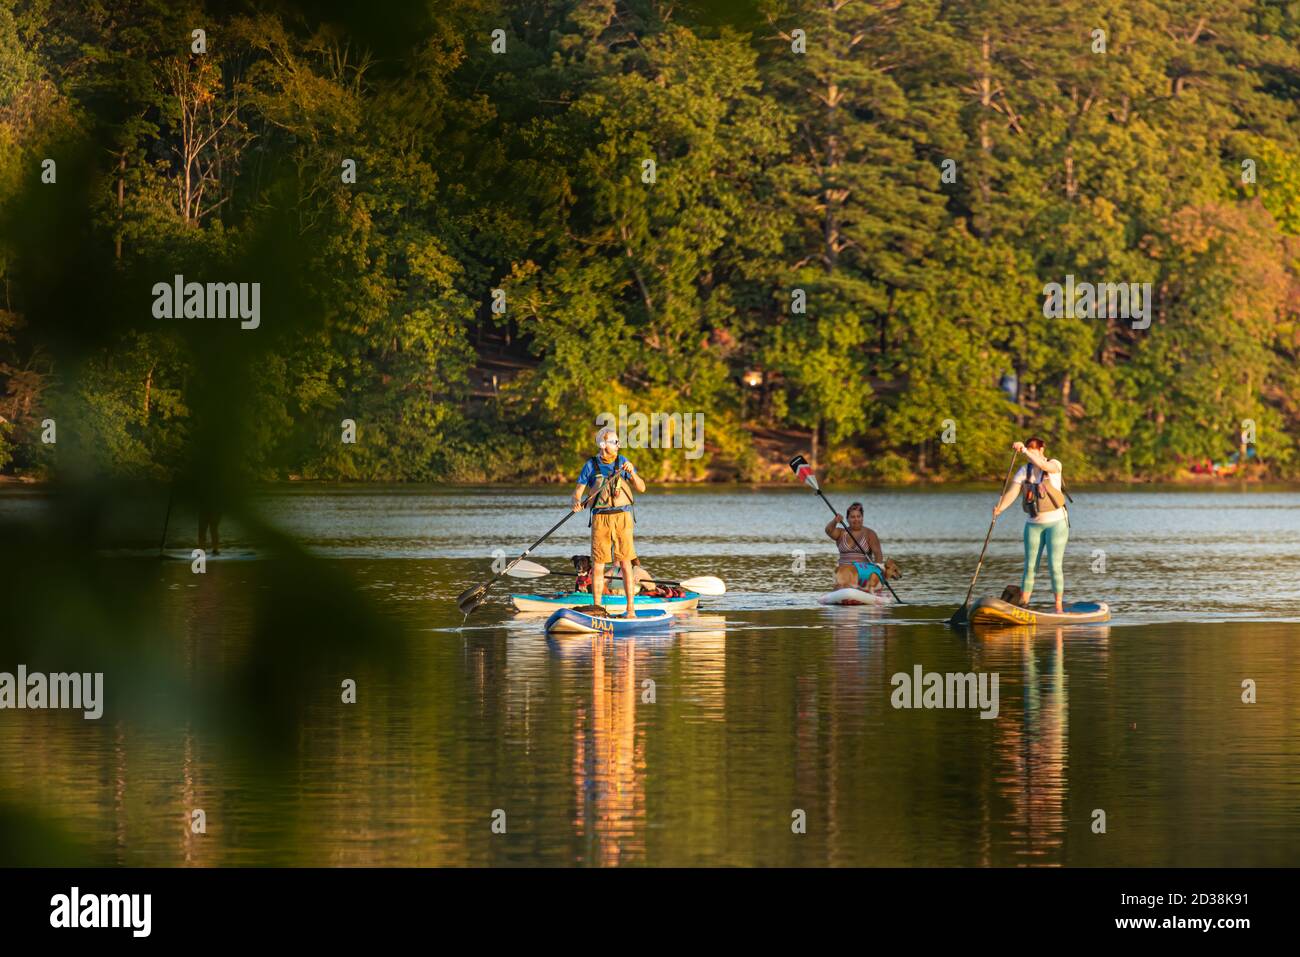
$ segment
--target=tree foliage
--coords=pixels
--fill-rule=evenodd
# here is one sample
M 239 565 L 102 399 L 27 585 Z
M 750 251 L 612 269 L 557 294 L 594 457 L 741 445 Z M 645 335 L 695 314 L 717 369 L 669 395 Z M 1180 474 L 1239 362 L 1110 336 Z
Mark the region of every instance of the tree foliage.
M 567 478 L 587 454 L 600 412 L 704 413 L 709 450 L 697 460 L 676 449 L 639 449 L 639 464 L 660 479 L 764 475 L 750 435 L 757 429 L 804 429 L 834 473 L 889 481 L 996 474 L 1011 439 L 1042 432 L 1081 478 L 1166 478 L 1195 460 L 1226 458 L 1251 422 L 1260 459 L 1278 476 L 1295 476 L 1300 297 L 1300 15 L 1293 4 L 1220 0 L 873 2 L 866 0 L 765 0 L 733 11 L 644 0 L 479 1 L 405 5 L 378 26 L 369 13 L 280 4 L 258 14 L 228 14 L 195 2 L 2 2 L 0 33 L 0 470 L 36 474 L 174 475 L 187 468 L 272 477 L 408 481 Z M 264 317 L 257 331 L 223 320 L 158 320 L 147 290 L 179 273 L 196 280 L 260 282 Z M 1045 288 L 1070 276 L 1079 282 L 1151 284 L 1151 326 L 1118 315 L 1044 318 Z M 42 421 L 60 422 L 59 452 L 39 441 Z M 357 423 L 357 442 L 341 441 L 343 420 Z

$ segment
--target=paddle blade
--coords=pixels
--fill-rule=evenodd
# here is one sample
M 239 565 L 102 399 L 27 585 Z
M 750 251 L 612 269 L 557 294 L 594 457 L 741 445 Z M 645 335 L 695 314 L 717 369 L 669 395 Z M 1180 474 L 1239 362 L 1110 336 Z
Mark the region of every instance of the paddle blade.
M 969 623 L 967 614 L 968 610 L 966 605 L 962 605 L 957 611 L 946 623 L 952 627 L 966 627 Z
M 719 578 L 712 576 L 703 576 L 695 578 L 687 579 L 680 582 L 680 587 L 686 590 L 695 592 L 702 595 L 723 595 L 726 591 L 725 583 Z
M 551 574 L 547 568 L 537 563 L 526 560 L 520 560 L 511 567 L 507 569 L 506 574 L 512 577 L 526 579 L 545 577 Z
M 811 467 L 803 455 L 797 455 L 790 462 L 790 467 L 798 479 L 804 482 L 815 490 L 820 489 Z
M 490 584 L 486 583 L 474 586 L 461 593 L 457 600 L 458 608 L 465 617 L 472 613 L 484 600 Z

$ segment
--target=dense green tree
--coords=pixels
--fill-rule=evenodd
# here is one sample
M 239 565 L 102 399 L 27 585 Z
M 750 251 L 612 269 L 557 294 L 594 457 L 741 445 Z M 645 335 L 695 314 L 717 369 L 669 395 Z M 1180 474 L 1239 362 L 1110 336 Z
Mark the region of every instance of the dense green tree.
M 389 15 L 289 3 L 233 14 L 200 1 L 0 2 L 0 469 L 10 473 L 173 477 L 189 484 L 281 477 L 380 480 L 568 479 L 590 449 L 598 414 L 704 413 L 707 450 L 636 449 L 638 464 L 654 479 L 771 475 L 751 436 L 756 429 L 799 430 L 832 474 L 887 481 L 996 475 L 1011 438 L 1041 432 L 1080 479 L 1177 477 L 1191 462 L 1238 452 L 1246 422 L 1272 475 L 1300 470 L 1300 281 L 1300 17 L 1293 4 L 1226 0 L 1101 2 L 762 0 L 740 6 L 629 0 L 482 0 L 396 6 Z M 148 290 L 172 276 L 262 284 L 262 326 L 153 317 Z M 1064 282 L 1150 284 L 1150 325 L 1121 314 L 1047 316 L 1046 290 Z M 59 452 L 39 440 L 44 419 L 59 420 Z M 41 180 L 46 160 L 57 164 L 57 184 Z M 356 443 L 342 441 L 344 420 L 356 423 Z

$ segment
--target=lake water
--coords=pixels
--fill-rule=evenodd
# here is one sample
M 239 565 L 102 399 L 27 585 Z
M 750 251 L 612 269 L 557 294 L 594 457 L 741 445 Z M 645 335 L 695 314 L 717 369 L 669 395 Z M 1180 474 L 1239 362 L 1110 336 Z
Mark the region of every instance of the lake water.
M 824 504 L 805 489 L 653 488 L 637 505 L 637 541 L 644 563 L 661 577 L 722 576 L 729 588 L 659 638 L 546 640 L 538 618 L 509 610 L 509 580 L 466 622 L 454 596 L 489 575 L 494 549 L 511 558 L 563 515 L 568 489 L 311 488 L 274 490 L 222 524 L 230 560 L 212 560 L 200 576 L 185 562 L 151 558 L 163 515 L 155 502 L 120 502 L 97 516 L 84 540 L 66 532 L 46 491 L 0 492 L 0 518 L 31 530 L 31 540 L 2 567 L 9 586 L 0 669 L 104 670 L 107 704 L 99 722 L 66 712 L 0 710 L 0 854 L 8 862 L 245 865 L 1300 865 L 1300 493 L 1260 490 L 1077 492 L 1066 564 L 1067 600 L 1108 600 L 1115 616 L 1108 626 L 966 635 L 943 625 L 965 594 L 990 517 L 991 491 L 827 491 L 841 510 L 857 498 L 905 576 L 893 584 L 907 605 L 861 608 L 821 607 L 835 561 Z M 997 675 L 998 714 L 986 719 L 975 709 L 894 708 L 894 675 L 927 672 Z M 976 595 L 1019 581 L 1021 515 L 1000 518 Z M 586 517 L 576 516 L 532 557 L 558 571 L 586 547 Z M 193 518 L 176 511 L 167 545 L 190 548 Z M 357 682 L 356 704 L 339 700 L 347 679 Z M 1256 703 L 1243 703 L 1243 682 L 1253 682 Z

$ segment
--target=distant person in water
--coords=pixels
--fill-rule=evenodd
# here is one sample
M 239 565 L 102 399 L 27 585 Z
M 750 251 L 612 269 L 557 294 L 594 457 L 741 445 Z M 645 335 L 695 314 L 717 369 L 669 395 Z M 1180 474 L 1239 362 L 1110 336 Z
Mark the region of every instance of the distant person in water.
M 1020 588 L 1022 605 L 1028 606 L 1035 584 L 1036 570 L 1043 552 L 1047 552 L 1056 613 L 1063 612 L 1064 575 L 1063 560 L 1069 536 L 1069 523 L 1063 481 L 1063 467 L 1059 460 L 1048 458 L 1043 440 L 1034 436 L 1024 443 L 1014 442 L 1013 449 L 1026 455 L 1030 462 L 1018 470 L 1011 484 L 993 509 L 994 519 L 1019 497 L 1027 517 L 1023 532 L 1024 552 L 1024 567 Z
M 220 554 L 220 538 L 219 525 L 221 518 L 220 513 L 209 506 L 199 508 L 198 547 L 208 554 L 215 555 Z M 210 532 L 212 547 L 208 550 L 205 543 Z

